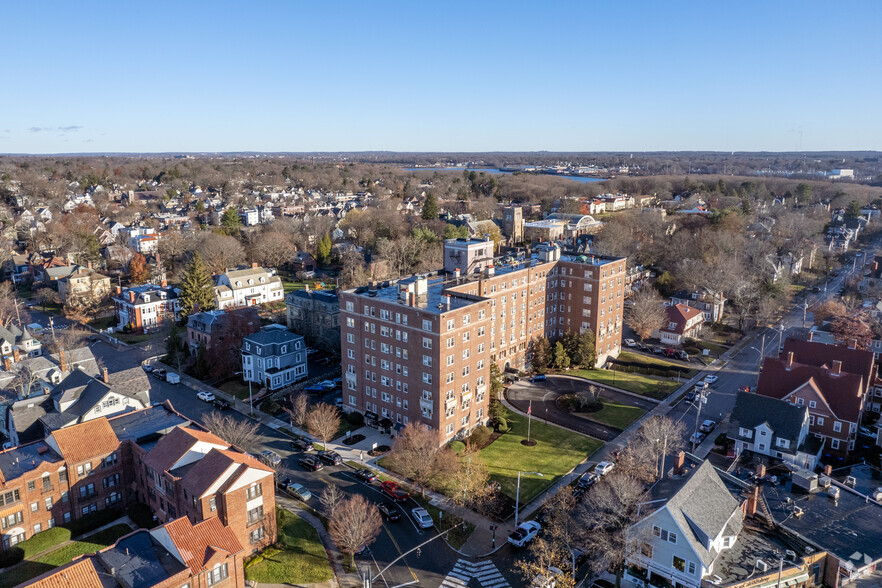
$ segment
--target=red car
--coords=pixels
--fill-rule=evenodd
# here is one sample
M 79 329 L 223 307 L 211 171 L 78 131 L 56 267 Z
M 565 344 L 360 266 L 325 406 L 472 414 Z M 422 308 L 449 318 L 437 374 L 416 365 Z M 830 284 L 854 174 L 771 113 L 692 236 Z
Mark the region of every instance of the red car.
M 385 481 L 381 483 L 381 490 L 393 500 L 399 502 L 404 501 L 410 498 L 410 494 L 406 491 L 401 489 L 398 483 L 391 481 Z
M 664 356 L 669 357 L 674 357 L 676 353 L 674 349 L 670 348 L 667 348 L 663 350 L 663 352 Z
M 751 391 L 751 387 L 749 386 L 740 386 L 739 388 L 739 392 L 743 392 L 750 393 Z

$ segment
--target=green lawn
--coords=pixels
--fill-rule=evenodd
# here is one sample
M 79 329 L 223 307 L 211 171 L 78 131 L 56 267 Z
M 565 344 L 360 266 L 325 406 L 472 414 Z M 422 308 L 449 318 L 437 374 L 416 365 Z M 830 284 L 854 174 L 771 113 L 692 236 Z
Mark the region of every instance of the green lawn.
M 110 327 L 116 326 L 117 322 L 116 318 L 112 316 L 91 320 L 88 324 L 94 328 L 100 330 L 104 330 Z
M 603 407 L 600 411 L 589 413 L 573 413 L 577 416 L 623 430 L 643 415 L 645 411 L 637 407 L 630 406 L 600 397 Z
M 708 341 L 701 340 L 697 342 L 700 348 L 709 350 L 711 354 L 715 354 L 719 355 L 723 353 L 729 349 L 729 348 L 720 344 Z
M 537 419 L 532 419 L 531 438 L 537 441 L 536 446 L 528 447 L 521 444 L 527 434 L 527 416 L 507 412 L 506 419 L 512 430 L 501 436 L 479 453 L 487 465 L 493 480 L 499 483 L 503 492 L 511 498 L 515 498 L 518 471 L 542 472 L 543 477 L 530 474 L 521 474 L 520 503 L 525 504 L 591 455 L 602 446 L 602 441 L 544 423 Z
M 119 340 L 123 342 L 131 345 L 144 342 L 150 340 L 154 338 L 154 336 L 149 334 L 145 334 L 129 333 L 131 334 L 114 333 L 114 337 L 118 338 Z
M 112 544 L 119 538 L 132 532 L 132 528 L 125 524 L 117 524 L 88 536 L 84 540 L 74 541 L 35 560 L 37 562 L 57 566 L 67 563 L 77 556 L 96 552 Z
M 280 548 L 268 547 L 245 567 L 245 580 L 261 583 L 282 584 L 308 584 L 328 581 L 334 576 L 326 554 L 318 535 L 313 527 L 289 511 L 277 508 L 278 532 L 278 543 Z
M 657 357 L 638 354 L 627 351 L 622 351 L 619 355 L 617 359 L 624 361 L 635 362 L 641 362 L 641 363 L 668 367 L 671 366 L 682 369 L 680 378 L 688 379 L 697 374 L 696 370 L 690 369 L 679 364 L 671 362 L 661 358 Z
M 237 380 L 232 380 L 225 383 L 218 387 L 221 390 L 234 396 L 239 399 L 245 401 L 247 404 L 249 397 L 249 388 L 248 384 Z M 255 387 L 252 383 L 252 393 L 255 394 L 260 390 L 260 386 Z
M 54 569 L 55 566 L 40 563 L 33 561 L 26 560 L 14 568 L 5 570 L 0 576 L 0 588 L 12 588 L 16 586 Z
M 676 381 L 642 374 L 600 369 L 594 370 L 575 370 L 567 373 L 576 376 L 581 377 L 604 384 L 616 387 L 652 398 L 662 400 L 682 384 Z

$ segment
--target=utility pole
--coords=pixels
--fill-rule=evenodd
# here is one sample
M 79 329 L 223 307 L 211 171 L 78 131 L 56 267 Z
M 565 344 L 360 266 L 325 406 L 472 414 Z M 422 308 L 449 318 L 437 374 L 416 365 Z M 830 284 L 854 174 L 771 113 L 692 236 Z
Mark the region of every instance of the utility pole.
M 707 389 L 703 389 L 696 401 L 697 405 L 696 419 L 695 424 L 695 433 L 698 433 L 698 429 L 700 420 L 701 406 L 706 401 L 706 397 Z M 696 446 L 696 435 L 692 435 L 692 453 L 695 454 Z
M 803 306 L 803 329 L 805 329 L 806 325 L 806 319 L 808 304 L 807 300 L 805 300 Z

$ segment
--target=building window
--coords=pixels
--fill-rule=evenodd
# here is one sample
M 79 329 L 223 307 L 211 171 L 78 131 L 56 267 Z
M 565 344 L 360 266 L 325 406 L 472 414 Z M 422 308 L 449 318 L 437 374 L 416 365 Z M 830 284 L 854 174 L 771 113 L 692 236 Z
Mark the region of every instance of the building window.
M 262 540 L 265 535 L 265 531 L 263 526 L 262 526 L 250 532 L 250 543 L 253 544 L 258 542 Z
M 212 570 L 207 573 L 208 586 L 211 586 L 220 582 L 228 577 L 228 573 L 227 564 L 225 563 L 217 566 Z
M 262 505 L 248 511 L 247 515 L 248 517 L 248 524 L 251 524 L 260 520 L 263 519 L 264 514 Z
M 839 449 L 840 441 L 837 439 L 831 439 L 831 448 L 834 449 Z
M 652 560 L 653 554 L 653 548 L 651 544 L 647 543 L 643 543 L 641 550 L 642 555 Z
M 688 572 L 690 575 L 694 575 L 696 571 L 696 567 L 695 563 L 690 561 L 689 563 L 688 561 Z
M 681 572 L 685 572 L 686 568 L 686 564 L 685 560 L 677 556 L 673 556 L 673 560 L 672 564 L 673 568 Z
M 209 500 L 209 510 L 211 511 L 215 511 L 217 507 L 216 504 L 216 497 L 210 497 Z
M 809 408 L 816 408 L 816 401 L 811 400 L 810 402 L 809 400 Z
M 249 500 L 256 498 L 262 495 L 262 486 L 259 482 L 251 485 L 248 489 L 245 497 Z
M 842 428 L 842 423 L 839 421 L 834 421 L 833 430 L 836 432 L 841 432 Z

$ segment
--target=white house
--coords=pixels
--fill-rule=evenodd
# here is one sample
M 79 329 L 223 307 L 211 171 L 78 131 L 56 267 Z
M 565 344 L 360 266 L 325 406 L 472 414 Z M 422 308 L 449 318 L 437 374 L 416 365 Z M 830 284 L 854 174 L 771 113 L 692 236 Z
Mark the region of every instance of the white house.
M 683 343 L 685 339 L 696 337 L 704 321 L 704 315 L 701 310 L 682 304 L 673 304 L 664 308 L 667 314 L 667 324 L 653 334 L 658 337 L 663 344 L 679 345 Z
M 232 270 L 218 276 L 214 287 L 216 308 L 221 309 L 256 305 L 284 300 L 284 289 L 280 277 L 275 274 L 275 270 L 262 268 L 255 263 L 249 268 Z

